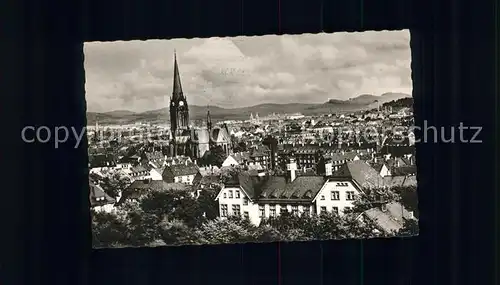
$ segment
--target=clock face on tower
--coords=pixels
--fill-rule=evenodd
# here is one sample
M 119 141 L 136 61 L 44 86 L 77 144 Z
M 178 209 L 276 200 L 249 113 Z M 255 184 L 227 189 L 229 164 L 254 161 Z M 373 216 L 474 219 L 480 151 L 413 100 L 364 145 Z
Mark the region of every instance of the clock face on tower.
M 183 106 L 184 104 L 184 102 L 182 100 L 180 103 L 179 101 L 179 106 Z

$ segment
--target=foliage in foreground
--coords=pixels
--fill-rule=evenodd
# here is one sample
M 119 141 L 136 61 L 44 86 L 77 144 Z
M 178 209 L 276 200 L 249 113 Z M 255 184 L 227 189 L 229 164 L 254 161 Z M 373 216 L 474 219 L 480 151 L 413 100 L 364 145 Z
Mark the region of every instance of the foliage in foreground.
M 169 245 L 210 244 L 257 242 L 316 240 L 359 238 L 384 237 L 397 235 L 410 236 L 418 234 L 418 221 L 407 221 L 405 227 L 397 233 L 386 234 L 377 230 L 374 224 L 367 220 L 359 221 L 359 214 L 351 213 L 341 217 L 333 213 L 324 213 L 318 216 L 303 215 L 297 216 L 286 212 L 277 217 L 262 221 L 259 226 L 255 226 L 248 221 L 240 217 L 230 217 L 226 219 L 219 219 L 217 211 L 216 192 L 202 192 L 201 196 L 195 199 L 187 192 L 168 191 L 164 192 L 152 192 L 136 202 L 130 202 L 123 205 L 114 213 L 92 212 L 93 246 L 100 247 Z M 363 202 L 356 208 L 362 209 Z

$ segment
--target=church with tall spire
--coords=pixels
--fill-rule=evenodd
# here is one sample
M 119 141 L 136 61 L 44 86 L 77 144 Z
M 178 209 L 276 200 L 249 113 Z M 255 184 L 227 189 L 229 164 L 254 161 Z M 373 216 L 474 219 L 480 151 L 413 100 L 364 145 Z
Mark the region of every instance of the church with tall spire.
M 182 135 L 183 131 L 189 130 L 189 109 L 186 98 L 183 92 L 182 87 L 179 71 L 176 54 L 174 52 L 174 70 L 173 87 L 173 91 L 170 100 L 170 113 L 171 131 L 173 135 Z
M 226 126 L 219 128 L 212 125 L 209 106 L 207 106 L 206 127 L 200 128 L 191 127 L 190 123 L 189 108 L 185 94 L 183 93 L 179 68 L 175 51 L 174 52 L 174 66 L 172 94 L 170 98 L 170 116 L 171 146 L 171 156 L 184 155 L 195 159 L 201 157 L 215 145 L 221 146 L 225 153 L 229 155 L 232 152 L 231 147 L 231 141 L 229 131 Z

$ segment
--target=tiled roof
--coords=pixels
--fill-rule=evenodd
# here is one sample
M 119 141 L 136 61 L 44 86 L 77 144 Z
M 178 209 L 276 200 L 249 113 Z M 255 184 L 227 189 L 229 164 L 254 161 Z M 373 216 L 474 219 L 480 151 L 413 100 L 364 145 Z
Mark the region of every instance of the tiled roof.
M 164 159 L 165 156 L 160 152 L 152 152 L 150 153 L 146 152 L 145 155 L 148 160 L 159 160 Z
M 325 181 L 322 176 L 299 176 L 292 182 L 288 182 L 286 177 L 282 176 L 253 176 L 246 173 L 239 173 L 238 180 L 239 184 L 250 197 L 255 200 L 278 201 L 283 200 L 294 201 L 292 200 L 300 201 L 302 200 L 311 201 L 322 187 Z
M 417 186 L 417 179 L 416 175 L 411 175 L 413 176 L 389 176 L 383 177 L 384 185 L 388 187 L 403 186 Z
M 403 228 L 405 219 L 410 219 L 412 218 L 409 212 L 400 204 L 396 202 L 386 204 L 386 210 L 384 211 L 377 207 L 366 210 L 364 213 L 368 218 L 377 224 L 377 226 L 387 233 L 396 232 Z
M 150 170 L 148 169 L 142 165 L 138 165 L 136 166 L 131 168 L 131 172 L 134 173 L 146 172 Z
M 192 175 L 198 173 L 199 171 L 198 167 L 196 165 L 192 164 L 184 165 L 186 164 L 178 164 L 174 165 L 171 165 L 166 167 L 165 170 L 169 169 L 173 174 L 175 176 L 183 176 Z
M 367 163 L 361 160 L 357 160 L 348 162 L 342 165 L 339 170 L 332 174 L 334 175 L 332 176 L 350 177 L 358 183 L 361 187 L 366 188 L 376 188 L 384 186 L 384 181 L 377 171 Z
M 310 145 L 306 146 L 302 146 L 297 148 L 295 152 L 297 154 L 314 154 L 318 152 L 319 150 L 319 146 L 313 145 Z

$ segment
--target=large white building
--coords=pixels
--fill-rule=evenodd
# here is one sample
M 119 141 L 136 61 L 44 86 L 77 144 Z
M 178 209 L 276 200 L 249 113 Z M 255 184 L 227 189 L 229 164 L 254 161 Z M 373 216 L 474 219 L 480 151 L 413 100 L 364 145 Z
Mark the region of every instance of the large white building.
M 348 162 L 338 171 L 336 176 L 327 178 L 322 176 L 297 176 L 297 166 L 293 158 L 287 166 L 287 176 L 270 176 L 265 174 L 253 175 L 246 173 L 240 173 L 236 179 L 225 184 L 216 198 L 219 203 L 220 217 L 224 218 L 231 215 L 237 215 L 249 218 L 253 224 L 258 225 L 262 219 L 279 215 L 282 211 L 286 211 L 298 214 L 306 213 L 311 214 L 317 214 L 327 211 L 332 211 L 342 215 L 345 210 L 352 208 L 357 195 L 363 194 L 362 189 L 370 187 L 380 187 L 384 179 L 370 166 L 366 162 L 359 160 Z

